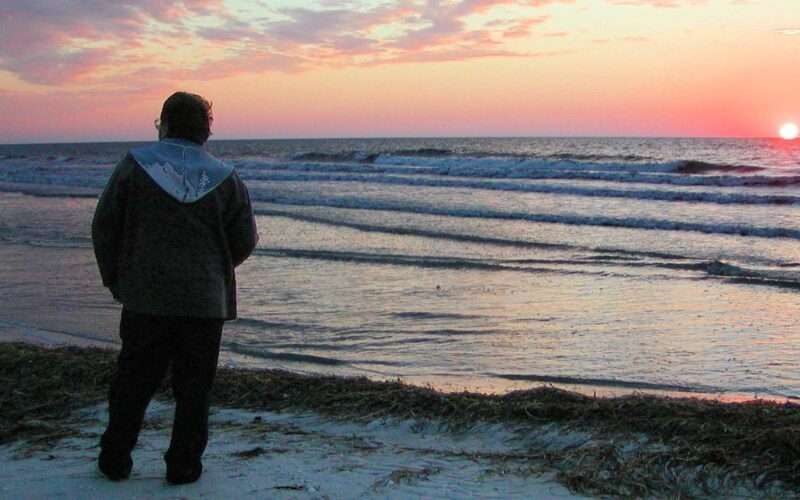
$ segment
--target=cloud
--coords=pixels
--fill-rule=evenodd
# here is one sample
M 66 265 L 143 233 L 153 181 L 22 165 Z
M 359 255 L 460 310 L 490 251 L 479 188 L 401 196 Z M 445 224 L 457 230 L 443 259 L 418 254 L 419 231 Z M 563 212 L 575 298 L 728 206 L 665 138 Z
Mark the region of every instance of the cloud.
M 129 39 L 144 32 L 151 21 L 174 22 L 189 15 L 208 15 L 222 8 L 222 0 L 188 0 L 173 2 L 164 2 L 156 0 L 123 0 L 111 2 L 100 0 L 78 0 L 53 2 L 49 0 L 9 0 L 0 9 L 0 49 L 5 55 L 54 48 L 53 43 L 66 43 L 76 39 L 94 39 L 98 40 Z
M 33 83 L 52 84 L 71 81 L 89 74 L 105 65 L 114 63 L 116 56 L 128 49 L 141 46 L 141 38 L 147 36 L 155 23 L 170 23 L 173 35 L 180 34 L 180 20 L 191 15 L 209 15 L 222 9 L 222 0 L 188 0 L 173 2 L 123 0 L 119 1 L 89 0 L 55 1 L 45 0 L 10 0 L 0 6 L 0 69 L 8 70 Z
M 93 48 L 65 54 L 50 54 L 43 52 L 36 53 L 16 60 L 6 65 L 6 69 L 24 76 L 27 80 L 47 84 L 55 84 L 60 82 L 77 80 L 84 75 L 90 74 L 112 59 L 113 53 L 112 49 Z
M 711 0 L 606 0 L 613 5 L 628 6 L 646 6 L 662 8 L 672 8 L 692 6 L 708 3 Z M 752 5 L 757 3 L 761 0 L 729 0 L 728 4 L 735 5 Z
M 281 7 L 277 1 L 250 5 L 248 11 L 227 9 L 223 0 L 187 0 L 168 2 L 160 0 L 63 0 L 6 0 L 0 8 L 0 70 L 10 71 L 27 82 L 47 86 L 124 86 L 144 77 L 157 81 L 190 78 L 201 69 L 207 79 L 246 72 L 279 71 L 299 71 L 315 67 L 398 63 L 410 61 L 446 61 L 491 57 L 529 57 L 529 53 L 506 47 L 507 41 L 528 36 L 534 28 L 548 21 L 538 8 L 551 4 L 572 3 L 576 0 L 395 0 L 376 4 L 359 1 L 325 2 L 323 7 Z M 514 8 L 516 17 L 491 20 L 499 8 Z
M 526 2 L 511 0 L 462 0 L 458 2 L 444 2 L 437 0 L 428 0 L 423 8 L 418 11 L 416 15 L 423 27 L 409 30 L 402 36 L 393 42 L 394 47 L 409 50 L 418 50 L 451 43 L 470 38 L 476 41 L 475 34 L 483 35 L 478 38 L 484 41 L 490 40 L 492 34 L 502 36 L 504 29 L 496 23 L 486 24 L 483 29 L 475 30 L 468 29 L 465 19 L 470 16 L 484 13 L 498 6 L 519 5 L 531 5 L 540 6 L 550 2 L 543 0 L 531 2 Z M 529 19 L 517 19 L 508 22 L 516 27 L 525 26 Z M 534 18 L 538 23 L 540 18 Z
M 776 33 L 787 36 L 800 36 L 800 28 L 785 28 L 783 29 L 779 29 L 775 30 Z
M 664 8 L 675 8 L 685 6 L 699 5 L 700 4 L 705 3 L 709 0 L 607 0 L 614 5 L 633 6 L 646 6 Z
M 532 28 L 536 26 L 544 23 L 548 20 L 548 16 L 543 16 L 539 17 L 533 17 L 525 19 L 499 20 L 490 24 L 502 28 L 501 35 L 504 38 L 518 38 L 528 36 L 531 32 Z M 540 35 L 544 37 L 549 35 Z
M 546 21 L 548 17 L 532 12 L 526 17 L 512 19 L 499 23 L 490 21 L 476 27 L 466 21 L 470 16 L 484 15 L 501 6 L 514 6 L 530 9 L 553 3 L 571 3 L 575 0 L 463 0 L 453 1 L 431 0 L 402 0 L 366 8 L 356 8 L 348 4 L 323 9 L 301 8 L 281 8 L 274 11 L 276 18 L 254 22 L 236 39 L 253 53 L 268 49 L 276 53 L 301 60 L 294 68 L 301 67 L 356 65 L 360 66 L 390 63 L 463 60 L 485 57 L 526 57 L 527 53 L 512 50 L 504 46 L 504 39 L 525 37 L 533 27 Z M 216 30 L 205 30 L 197 33 L 209 40 L 231 40 Z
M 496 57 L 517 58 L 538 58 L 558 56 L 572 53 L 567 50 L 562 50 L 531 52 L 518 52 L 503 50 L 492 50 L 488 49 L 478 51 L 470 49 L 446 49 L 438 51 L 431 51 L 405 54 L 392 58 L 373 61 L 366 65 L 376 65 L 400 63 L 422 63 L 456 61 L 461 61 L 476 58 Z

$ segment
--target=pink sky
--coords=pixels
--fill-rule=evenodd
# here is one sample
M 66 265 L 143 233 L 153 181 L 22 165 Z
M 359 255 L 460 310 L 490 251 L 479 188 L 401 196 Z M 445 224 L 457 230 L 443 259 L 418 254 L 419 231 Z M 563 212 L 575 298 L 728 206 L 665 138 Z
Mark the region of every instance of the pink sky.
M 75 0 L 5 0 L 0 8 L 0 143 L 151 139 L 162 100 L 176 89 L 200 93 L 215 102 L 215 138 L 510 135 L 697 136 L 775 136 L 782 122 L 800 122 L 800 13 L 795 0 L 406 0 L 280 1 L 186 0 L 182 2 Z

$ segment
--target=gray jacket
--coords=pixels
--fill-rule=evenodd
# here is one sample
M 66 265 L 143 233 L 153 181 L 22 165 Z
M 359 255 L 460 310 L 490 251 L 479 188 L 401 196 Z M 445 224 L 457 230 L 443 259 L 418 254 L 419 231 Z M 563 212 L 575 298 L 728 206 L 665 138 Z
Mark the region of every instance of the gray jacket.
M 92 224 L 92 238 L 96 257 L 103 283 L 126 308 L 136 312 L 157 315 L 236 319 L 236 286 L 234 269 L 250 255 L 259 238 L 247 189 L 235 172 L 224 173 L 215 187 L 187 201 L 186 195 L 179 201 L 174 193 L 168 193 L 130 152 L 116 167 L 98 203 Z

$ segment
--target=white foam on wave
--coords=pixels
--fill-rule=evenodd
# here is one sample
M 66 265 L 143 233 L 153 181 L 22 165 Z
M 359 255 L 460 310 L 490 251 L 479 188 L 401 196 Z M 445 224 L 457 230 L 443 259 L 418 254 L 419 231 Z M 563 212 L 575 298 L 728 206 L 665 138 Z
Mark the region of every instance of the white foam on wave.
M 779 204 L 786 205 L 800 203 L 800 196 L 692 191 L 647 189 L 618 189 L 607 187 L 572 185 L 539 184 L 503 181 L 489 181 L 464 178 L 440 178 L 429 176 L 403 176 L 391 174 L 372 174 L 297 172 L 245 171 L 240 174 L 244 180 L 273 181 L 358 182 L 377 184 L 476 189 L 498 191 L 538 193 L 611 198 L 625 198 L 649 200 L 722 204 L 749 204 L 762 205 Z
M 451 177 L 498 179 L 553 180 L 551 179 L 685 186 L 733 187 L 786 186 L 800 183 L 800 176 L 794 171 L 783 170 L 780 175 L 748 174 L 742 175 L 689 175 L 679 172 L 685 162 L 675 162 L 655 164 L 581 163 L 569 161 L 521 160 L 489 158 L 446 157 L 442 158 L 422 158 L 420 162 L 410 164 L 389 162 L 384 164 L 378 161 L 373 164 L 353 163 L 291 162 L 279 160 L 254 160 L 236 163 L 237 168 L 244 173 L 250 170 L 259 172 L 278 171 L 334 173 L 421 175 L 440 177 Z
M 658 172 L 674 172 L 678 163 L 608 163 L 580 162 L 572 160 L 549 160 L 502 156 L 482 157 L 458 156 L 433 157 L 401 156 L 386 154 L 377 157 L 374 163 L 378 165 L 410 165 L 436 168 L 440 173 L 449 172 L 453 175 L 478 174 L 489 177 L 503 177 L 514 172 L 545 169 L 552 170 L 623 171 Z
M 681 187 L 782 187 L 800 183 L 800 176 L 789 170 L 782 170 L 780 175 L 753 174 L 749 169 L 758 167 L 741 167 L 695 162 L 678 161 L 662 163 L 602 163 L 586 161 L 530 159 L 511 157 L 472 157 L 451 155 L 435 156 L 400 156 L 381 153 L 372 162 L 350 161 L 304 161 L 264 158 L 235 160 L 233 164 L 246 178 L 280 180 L 345 180 L 333 174 L 352 174 L 351 180 L 389 184 L 401 184 L 500 190 L 573 194 L 585 196 L 629 197 L 655 200 L 754 204 L 795 203 L 799 197 L 743 193 L 731 195 L 719 194 L 699 194 L 677 191 L 673 194 L 658 193 L 653 190 L 628 190 L 634 194 L 622 195 L 613 189 L 574 186 L 563 188 L 510 182 L 513 180 L 558 180 L 617 183 L 626 185 L 631 183 Z M 23 161 L 4 164 L 0 172 L 0 182 L 16 184 L 56 185 L 89 188 L 103 188 L 112 168 L 77 159 L 57 157 L 50 161 Z M 301 177 L 303 173 L 329 175 L 328 179 Z M 297 175 L 293 178 L 278 176 L 279 172 Z M 709 175 L 720 169 L 726 173 L 722 175 Z M 687 170 L 694 174 L 700 171 L 704 175 L 688 175 Z
M 788 238 L 800 240 L 800 229 L 739 224 L 711 223 L 703 223 L 639 217 L 620 217 L 567 214 L 536 213 L 513 211 L 502 211 L 484 208 L 445 207 L 440 204 L 432 205 L 421 203 L 412 204 L 406 201 L 381 200 L 353 197 L 325 197 L 317 196 L 309 197 L 294 195 L 276 195 L 273 191 L 250 188 L 251 196 L 254 200 L 281 205 L 293 205 L 389 211 L 453 217 L 494 219 L 503 220 L 519 220 L 540 223 L 547 223 L 568 225 L 617 227 L 649 230 L 688 231 L 712 234 L 767 238 Z

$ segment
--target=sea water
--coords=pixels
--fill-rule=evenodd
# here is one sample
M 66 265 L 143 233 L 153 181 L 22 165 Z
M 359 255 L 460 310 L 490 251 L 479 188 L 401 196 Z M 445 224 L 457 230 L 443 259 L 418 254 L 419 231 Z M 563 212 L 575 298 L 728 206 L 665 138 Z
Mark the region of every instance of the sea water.
M 797 318 L 800 293 L 800 143 L 766 139 L 441 138 L 437 139 L 245 140 L 210 142 L 208 150 L 235 166 L 250 191 L 262 240 L 251 258 L 239 268 L 239 320 L 226 324 L 222 359 L 238 365 L 407 380 L 451 389 L 503 390 L 546 383 L 592 392 L 636 389 L 742 395 L 800 397 L 800 335 Z M 91 249 L 90 224 L 97 198 L 116 163 L 134 143 L 0 146 L 0 329 L 116 342 L 119 307 L 101 286 Z

